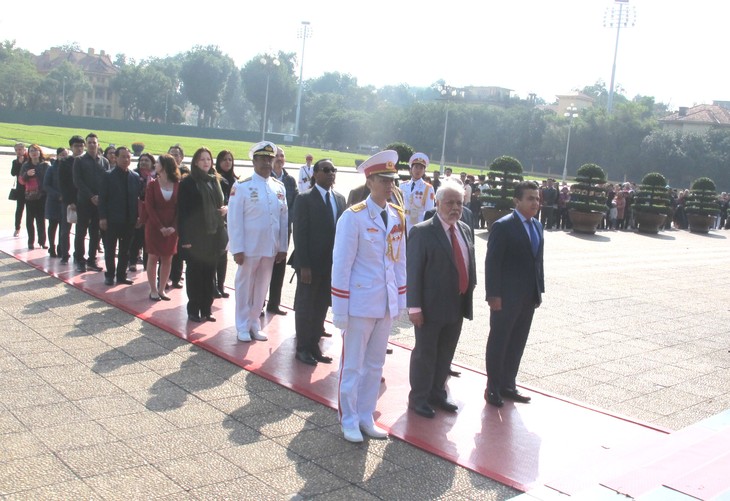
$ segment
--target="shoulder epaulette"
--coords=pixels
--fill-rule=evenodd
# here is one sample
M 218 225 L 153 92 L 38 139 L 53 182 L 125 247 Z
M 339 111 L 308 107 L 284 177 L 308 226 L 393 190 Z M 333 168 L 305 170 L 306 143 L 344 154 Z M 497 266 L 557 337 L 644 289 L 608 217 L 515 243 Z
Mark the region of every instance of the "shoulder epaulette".
M 354 212 L 358 212 L 364 210 L 367 206 L 366 201 L 362 201 L 350 207 L 350 209 Z
M 248 182 L 252 180 L 252 177 L 250 177 L 243 179 L 239 179 L 238 183 L 243 183 Z
M 392 202 L 388 202 L 389 205 L 393 208 L 402 213 L 404 210 L 402 207 Z
M 271 177 L 269 178 L 276 182 L 282 185 L 283 187 L 284 185 L 284 183 L 278 179 L 274 178 L 275 177 Z

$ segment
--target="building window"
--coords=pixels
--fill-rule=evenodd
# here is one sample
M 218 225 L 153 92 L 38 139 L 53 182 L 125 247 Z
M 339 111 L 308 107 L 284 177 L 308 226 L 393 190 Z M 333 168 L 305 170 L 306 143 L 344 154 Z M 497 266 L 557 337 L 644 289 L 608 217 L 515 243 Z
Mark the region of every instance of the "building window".
M 92 114 L 92 105 L 89 103 L 86 104 L 85 116 L 91 116 Z
M 113 108 L 109 105 L 106 106 L 105 117 L 107 118 L 111 118 L 112 109 Z

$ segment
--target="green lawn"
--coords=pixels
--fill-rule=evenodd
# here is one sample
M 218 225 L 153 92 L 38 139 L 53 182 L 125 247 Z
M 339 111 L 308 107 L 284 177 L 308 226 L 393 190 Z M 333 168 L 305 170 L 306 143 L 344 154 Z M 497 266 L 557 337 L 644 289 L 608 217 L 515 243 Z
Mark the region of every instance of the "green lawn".
M 96 130 L 102 149 L 110 144 L 130 146 L 132 142 L 143 142 L 146 146 L 145 151 L 154 155 L 166 153 L 170 145 L 181 144 L 187 157 L 191 157 L 198 147 L 206 146 L 215 154 L 226 148 L 232 151 L 236 160 L 248 160 L 248 151 L 253 143 L 233 141 L 132 133 Z M 35 126 L 0 122 L 0 146 L 11 146 L 18 142 L 29 144 L 36 144 L 53 149 L 63 146 L 68 147 L 68 139 L 75 134 L 85 136 L 89 131 L 68 128 L 47 126 Z M 288 145 L 285 149 L 287 162 L 304 164 L 306 153 L 311 153 L 316 160 L 330 157 L 335 165 L 354 168 L 356 159 L 364 160 L 369 155 Z M 478 169 L 452 166 L 454 173 L 465 172 L 476 175 L 483 173 Z M 432 164 L 428 170 L 432 171 L 438 168 L 438 160 L 432 158 Z M 529 176 L 533 178 L 542 179 L 537 176 Z

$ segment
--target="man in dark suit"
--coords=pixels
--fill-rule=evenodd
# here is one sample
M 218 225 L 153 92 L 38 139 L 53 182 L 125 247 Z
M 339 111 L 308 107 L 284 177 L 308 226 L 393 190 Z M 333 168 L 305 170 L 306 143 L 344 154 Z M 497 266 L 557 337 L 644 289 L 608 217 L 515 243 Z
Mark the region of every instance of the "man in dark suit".
M 271 174 L 271 177 L 281 182 L 284 186 L 286 193 L 286 198 L 288 209 L 289 225 L 287 230 L 291 236 L 292 209 L 296 197 L 298 193 L 297 182 L 284 168 L 285 162 L 285 152 L 280 146 L 277 150 Z M 287 311 L 280 309 L 281 296 L 286 270 L 286 259 L 279 262 L 275 262 L 270 281 L 268 303 L 267 301 L 266 311 L 273 314 L 282 315 L 286 315 Z
M 331 300 L 331 272 L 336 223 L 346 208 L 345 196 L 332 190 L 336 175 L 336 169 L 330 159 L 321 159 L 313 165 L 313 177 L 316 183 L 311 189 L 298 195 L 295 202 L 293 229 L 294 249 L 292 262 L 297 274 L 297 285 L 294 305 L 297 346 L 296 359 L 308 365 L 315 365 L 319 362 L 331 364 L 332 358 L 322 354 L 319 342 L 324 331 L 324 323 Z
M 487 301 L 490 307 L 490 330 L 486 352 L 486 364 L 488 379 L 485 398 L 489 404 L 499 407 L 503 405 L 503 398 L 523 403 L 529 402 L 531 397 L 521 394 L 516 387 L 516 377 L 529 332 L 535 308 L 539 307 L 544 290 L 543 251 L 544 244 L 542 227 L 535 217 L 539 209 L 540 194 L 536 182 L 522 181 L 515 188 L 515 209 L 513 213 L 500 219 L 493 224 L 489 232 L 486 260 L 486 289 Z
M 136 172 L 128 170 L 131 163 L 131 153 L 125 146 L 117 148 L 117 164 L 115 168 L 105 174 L 100 185 L 98 210 L 100 227 L 105 232 L 104 236 L 105 258 L 106 263 L 105 280 L 105 285 L 113 285 L 115 276 L 118 284 L 130 285 L 134 282 L 127 278 L 127 269 L 129 258 L 129 249 L 138 215 L 138 199 L 141 183 L 140 177 Z M 115 266 L 115 255 L 117 247 L 119 243 L 119 255 L 118 262 Z
M 473 291 L 476 284 L 476 269 L 473 237 L 469 226 L 461 221 L 464 193 L 463 187 L 452 181 L 444 181 L 436 195 L 436 215 L 430 219 L 414 226 L 410 232 L 407 248 L 407 302 L 409 317 L 415 328 L 415 347 L 411 354 L 409 407 L 419 415 L 429 418 L 435 417 L 435 407 L 454 413 L 458 410 L 457 406 L 448 400 L 445 385 L 464 319 L 473 319 Z

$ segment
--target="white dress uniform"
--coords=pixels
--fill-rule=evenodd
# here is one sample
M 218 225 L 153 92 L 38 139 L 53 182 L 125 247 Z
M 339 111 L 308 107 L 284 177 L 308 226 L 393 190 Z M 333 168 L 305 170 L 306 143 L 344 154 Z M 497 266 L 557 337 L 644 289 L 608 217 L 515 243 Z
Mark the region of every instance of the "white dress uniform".
M 338 221 L 333 252 L 332 285 L 332 309 L 334 315 L 348 315 L 347 329 L 343 330 L 343 354 L 341 359 L 339 393 L 339 412 L 343 430 L 374 426 L 373 419 L 392 321 L 406 305 L 406 284 L 405 223 L 402 211 L 392 203 L 386 203 L 388 224 L 386 228 L 381 215 L 382 209 L 370 197 L 345 211 Z
M 244 263 L 238 267 L 235 278 L 236 305 L 235 318 L 237 331 L 240 335 L 247 332 L 256 333 L 261 329 L 259 318 L 271 277 L 276 254 L 280 252 L 286 252 L 288 247 L 288 222 L 286 194 L 284 184 L 272 177 L 265 178 L 255 173 L 251 177 L 235 183 L 231 190 L 228 208 L 229 249 L 232 254 L 244 253 Z
M 425 212 L 435 207 L 435 198 L 433 186 L 422 179 L 414 180 L 412 179 L 400 185 L 403 196 L 407 230 L 408 234 L 411 228 L 416 224 L 423 221 Z
M 311 180 L 313 176 L 313 166 L 302 165 L 299 170 L 298 181 L 298 187 L 299 193 L 303 193 L 311 188 Z

